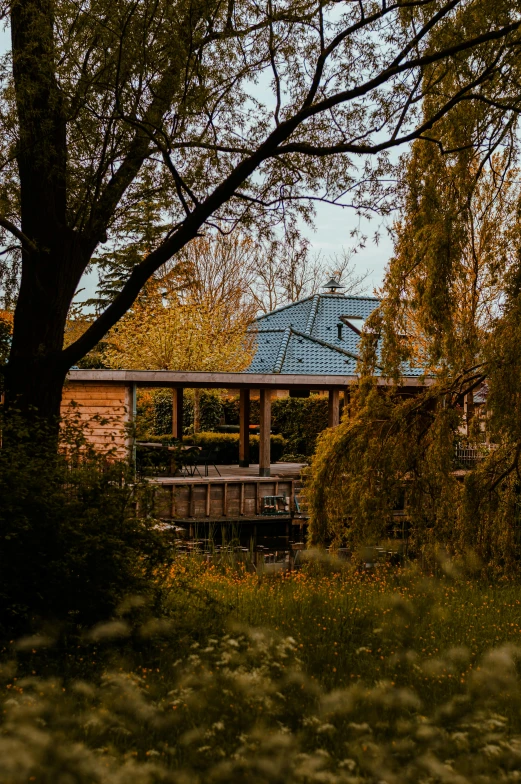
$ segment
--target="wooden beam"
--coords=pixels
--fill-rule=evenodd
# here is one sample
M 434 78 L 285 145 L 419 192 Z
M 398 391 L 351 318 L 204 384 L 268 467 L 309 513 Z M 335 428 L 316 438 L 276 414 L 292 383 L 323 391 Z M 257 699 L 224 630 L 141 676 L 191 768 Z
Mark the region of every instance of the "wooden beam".
M 330 389 L 328 395 L 329 395 L 328 410 L 328 427 L 335 427 L 339 425 L 340 419 L 340 409 L 339 405 L 340 401 L 338 389 Z
M 131 427 L 131 459 L 134 472 L 136 474 L 137 466 L 136 439 L 137 413 L 137 383 L 132 383 L 130 390 L 130 402 L 128 416 Z
M 358 375 L 314 374 L 281 374 L 209 372 L 194 371 L 110 370 L 106 369 L 88 370 L 69 370 L 67 378 L 70 382 L 103 383 L 136 383 L 141 386 L 160 387 L 211 388 L 238 389 L 242 388 L 257 389 L 265 388 L 280 389 L 322 390 L 336 388 L 344 388 L 358 383 Z M 400 387 L 422 388 L 434 384 L 436 379 L 430 377 L 404 376 L 401 380 Z M 381 386 L 393 385 L 395 380 L 377 376 L 376 381 Z
M 240 389 L 240 429 L 239 452 L 239 466 L 247 468 L 250 464 L 250 445 L 249 436 L 250 414 L 250 389 Z
M 271 389 L 260 389 L 260 426 L 259 449 L 259 476 L 270 477 L 270 463 L 271 459 L 270 450 L 271 420 Z
M 173 437 L 179 440 L 182 440 L 183 434 L 183 388 L 172 388 L 172 433 Z

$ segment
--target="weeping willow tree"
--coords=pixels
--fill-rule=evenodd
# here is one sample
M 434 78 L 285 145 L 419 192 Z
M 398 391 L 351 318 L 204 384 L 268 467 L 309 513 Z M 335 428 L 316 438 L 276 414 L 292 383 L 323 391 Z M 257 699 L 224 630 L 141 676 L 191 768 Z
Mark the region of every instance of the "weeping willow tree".
M 493 148 L 475 144 L 480 115 L 465 107 L 449 125 L 438 127 L 429 140 L 417 140 L 406 158 L 401 189 L 401 217 L 395 226 L 395 253 L 389 264 L 382 292 L 382 303 L 368 323 L 362 341 L 361 380 L 347 415 L 336 430 L 326 432 L 319 443 L 310 473 L 311 541 L 351 546 L 380 541 L 387 533 L 395 510 L 406 496 L 406 517 L 410 530 L 410 541 L 415 551 L 442 546 L 457 555 L 472 547 L 487 564 L 515 564 L 519 510 L 521 506 L 521 297 L 520 191 L 514 125 Z M 460 443 L 474 446 L 482 457 L 473 471 L 456 470 L 455 447 Z M 408 365 L 423 369 L 425 384 L 421 392 L 409 395 L 399 383 Z M 475 390 L 487 390 L 487 417 L 470 419 Z M 377 384 L 378 375 L 386 377 L 387 385 Z

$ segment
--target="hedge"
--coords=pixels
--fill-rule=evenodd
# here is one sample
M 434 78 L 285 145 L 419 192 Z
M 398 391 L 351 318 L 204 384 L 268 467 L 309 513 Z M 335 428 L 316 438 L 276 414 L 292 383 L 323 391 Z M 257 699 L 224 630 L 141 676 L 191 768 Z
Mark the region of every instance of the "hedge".
M 184 437 L 183 441 L 188 444 L 194 444 L 202 447 L 215 449 L 218 453 L 217 464 L 237 464 L 239 460 L 239 433 L 231 433 L 201 432 L 193 435 Z M 272 434 L 270 438 L 271 444 L 271 462 L 277 462 L 285 451 L 286 445 L 285 439 L 280 435 L 274 435 Z M 250 435 L 250 463 L 258 463 L 259 459 L 259 435 Z
M 216 449 L 216 464 L 238 464 L 239 458 L 239 433 L 232 433 L 201 432 L 183 437 L 183 442 L 188 445 L 193 444 L 208 449 Z M 271 435 L 271 462 L 277 462 L 286 450 L 286 442 L 282 435 Z M 259 435 L 250 435 L 250 463 L 258 463 L 259 457 Z M 169 443 L 171 439 L 164 436 L 147 436 L 146 440 L 155 443 Z
M 310 457 L 314 452 L 318 435 L 328 426 L 328 397 L 323 395 L 310 395 L 310 398 L 293 398 L 289 397 L 274 399 L 272 406 L 272 429 L 274 433 L 279 433 L 285 438 L 287 445 L 287 454 L 299 457 Z
M 296 461 L 304 460 L 314 453 L 317 437 L 328 425 L 328 395 L 311 394 L 308 398 L 274 398 L 272 402 L 272 433 L 282 435 L 286 441 L 286 453 L 288 457 L 293 456 Z M 237 427 L 239 420 L 239 397 L 223 400 L 223 407 L 226 425 L 208 429 L 224 432 L 232 432 L 231 428 Z M 250 419 L 251 423 L 259 422 L 260 413 L 259 400 L 251 400 Z

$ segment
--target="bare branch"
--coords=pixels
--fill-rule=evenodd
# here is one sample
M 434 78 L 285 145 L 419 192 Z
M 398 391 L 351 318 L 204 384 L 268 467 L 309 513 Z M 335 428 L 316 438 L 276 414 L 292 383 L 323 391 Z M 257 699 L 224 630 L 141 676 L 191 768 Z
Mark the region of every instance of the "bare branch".
M 10 221 L 4 217 L 0 216 L 0 226 L 11 233 L 15 237 L 21 242 L 23 247 L 27 250 L 35 252 L 38 250 L 36 244 L 28 237 L 14 224 Z

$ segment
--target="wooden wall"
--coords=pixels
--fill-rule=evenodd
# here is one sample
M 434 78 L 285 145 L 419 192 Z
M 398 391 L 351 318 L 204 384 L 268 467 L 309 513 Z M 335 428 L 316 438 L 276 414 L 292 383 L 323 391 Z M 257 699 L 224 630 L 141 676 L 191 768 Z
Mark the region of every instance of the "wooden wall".
M 128 429 L 132 416 L 132 393 L 130 385 L 101 383 L 85 383 L 68 381 L 64 387 L 61 408 L 62 418 L 79 422 L 86 438 L 99 452 L 112 454 L 119 459 L 128 459 L 131 447 Z

